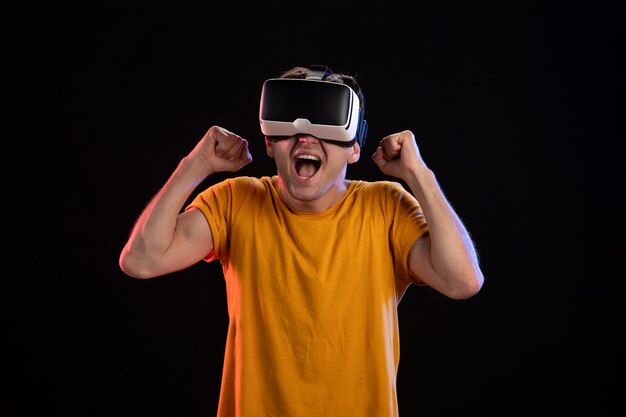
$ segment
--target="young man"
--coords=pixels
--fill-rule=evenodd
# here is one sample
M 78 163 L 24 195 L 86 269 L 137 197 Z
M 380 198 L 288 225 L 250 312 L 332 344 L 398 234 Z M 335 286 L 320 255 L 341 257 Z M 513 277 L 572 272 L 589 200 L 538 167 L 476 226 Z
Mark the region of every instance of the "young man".
M 276 162 L 276 176 L 229 178 L 198 193 L 182 213 L 181 209 L 196 187 L 213 172 L 235 172 L 252 161 L 247 140 L 219 126 L 211 127 L 140 215 L 120 256 L 120 266 L 128 276 L 145 279 L 175 272 L 201 261 L 220 260 L 226 282 L 229 322 L 218 416 L 397 416 L 396 379 L 399 357 L 397 306 L 410 283 L 428 286 L 455 300 L 475 296 L 484 282 L 471 238 L 439 187 L 434 174 L 422 160 L 413 133 L 404 130 L 381 139 L 371 159 L 387 175 L 404 180 L 412 194 L 395 181 L 364 182 L 345 179 L 347 166 L 359 160 L 367 126 L 363 118 L 363 95 L 353 76 L 297 66 L 264 84 L 260 116 L 267 153 Z

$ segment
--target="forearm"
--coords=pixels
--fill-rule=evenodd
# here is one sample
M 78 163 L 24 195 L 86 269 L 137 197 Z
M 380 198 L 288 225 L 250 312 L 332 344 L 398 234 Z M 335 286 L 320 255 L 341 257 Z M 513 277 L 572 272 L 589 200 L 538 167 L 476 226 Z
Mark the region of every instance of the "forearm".
M 404 179 L 419 202 L 428 224 L 430 244 L 428 248 L 428 257 L 434 274 L 434 278 L 443 291 L 449 294 L 463 294 L 458 297 L 463 299 L 466 294 L 476 293 L 482 285 L 483 277 L 479 267 L 475 247 L 466 228 L 442 191 L 433 172 L 421 162 L 411 169 Z

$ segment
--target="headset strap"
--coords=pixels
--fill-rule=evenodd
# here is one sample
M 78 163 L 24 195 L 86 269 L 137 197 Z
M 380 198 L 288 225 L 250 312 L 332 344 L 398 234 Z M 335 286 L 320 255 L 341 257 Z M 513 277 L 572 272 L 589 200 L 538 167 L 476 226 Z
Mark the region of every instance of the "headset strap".
M 310 70 L 310 74 L 305 78 L 307 79 L 320 80 L 325 80 L 331 73 L 332 75 L 332 70 L 327 67 L 328 66 L 320 65 L 311 65 Z

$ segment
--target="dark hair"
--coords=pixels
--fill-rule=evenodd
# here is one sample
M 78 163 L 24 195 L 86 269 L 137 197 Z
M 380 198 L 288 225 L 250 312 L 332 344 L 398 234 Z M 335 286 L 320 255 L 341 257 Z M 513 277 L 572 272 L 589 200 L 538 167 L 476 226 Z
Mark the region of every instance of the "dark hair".
M 365 109 L 364 111 L 365 100 L 364 95 L 355 77 L 338 71 L 330 73 L 323 81 L 334 82 L 348 85 L 349 87 L 353 89 L 359 98 L 361 111 L 364 115 Z M 289 78 L 304 79 L 312 73 L 312 69 L 302 66 L 296 66 L 279 74 L 281 78 Z

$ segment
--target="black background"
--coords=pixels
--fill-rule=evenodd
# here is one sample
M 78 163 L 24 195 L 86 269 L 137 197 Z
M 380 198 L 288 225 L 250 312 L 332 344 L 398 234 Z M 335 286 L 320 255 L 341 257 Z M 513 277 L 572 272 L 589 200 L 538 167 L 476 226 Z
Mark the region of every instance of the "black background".
M 414 131 L 423 156 L 476 241 L 487 282 L 474 298 L 455 302 L 425 288 L 410 287 L 399 306 L 401 342 L 398 394 L 401 415 L 534 415 L 544 412 L 623 413 L 623 304 L 624 88 L 624 6 L 599 2 L 423 2 L 401 5 L 390 2 L 364 7 L 358 2 L 313 4 L 265 3 L 254 6 L 154 2 L 148 5 L 48 3 L 4 11 L 3 88 L 8 111 L 5 123 L 5 225 L 10 232 L 5 262 L 7 366 L 11 368 L 8 397 L 18 406 L 10 415 L 33 415 L 41 411 L 60 416 L 209 416 L 216 412 L 227 321 L 224 283 L 218 263 L 200 263 L 182 272 L 146 281 L 129 279 L 118 269 L 117 258 L 137 215 L 209 127 L 218 123 L 248 139 L 254 160 L 239 175 L 273 175 L 273 162 L 266 156 L 257 118 L 261 82 L 294 65 L 324 64 L 357 77 L 365 93 L 369 135 L 360 161 L 348 169 L 348 177 L 372 180 L 384 178 L 369 158 L 379 138 L 405 128 Z M 229 175 L 217 174 L 202 187 Z

